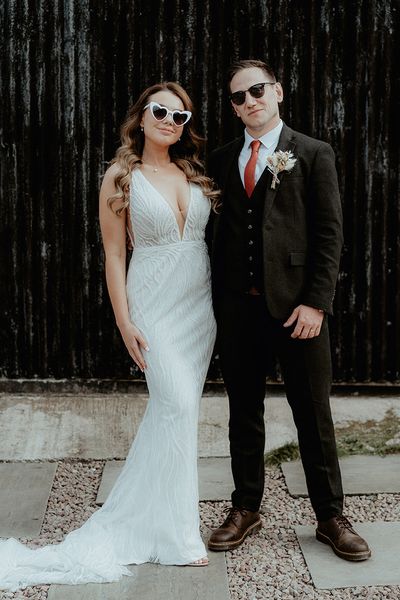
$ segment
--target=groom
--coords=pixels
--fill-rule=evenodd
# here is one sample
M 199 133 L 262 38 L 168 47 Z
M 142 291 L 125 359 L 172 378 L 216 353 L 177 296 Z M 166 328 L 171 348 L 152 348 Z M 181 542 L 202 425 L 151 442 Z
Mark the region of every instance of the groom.
M 229 398 L 230 409 L 229 436 L 235 490 L 232 495 L 232 505 L 223 524 L 212 533 L 209 543 L 210 550 L 223 551 L 237 548 L 250 533 L 257 531 L 262 527 L 259 510 L 264 488 L 264 400 L 268 359 L 273 353 L 279 359 L 287 396 L 297 429 L 300 451 L 310 499 L 318 521 L 316 536 L 319 541 L 329 544 L 339 557 L 353 561 L 366 560 L 371 554 L 368 546 L 342 514 L 343 493 L 329 402 L 331 363 L 327 314 L 331 314 L 342 243 L 342 218 L 334 155 L 330 145 L 292 130 L 280 120 L 279 105 L 283 99 L 283 90 L 270 67 L 259 60 L 242 60 L 233 65 L 229 74 L 230 101 L 234 112 L 245 125 L 244 135 L 213 152 L 209 161 L 209 173 L 222 191 L 222 206 L 212 225 L 212 256 L 213 292 L 218 331 L 218 348 L 222 373 Z

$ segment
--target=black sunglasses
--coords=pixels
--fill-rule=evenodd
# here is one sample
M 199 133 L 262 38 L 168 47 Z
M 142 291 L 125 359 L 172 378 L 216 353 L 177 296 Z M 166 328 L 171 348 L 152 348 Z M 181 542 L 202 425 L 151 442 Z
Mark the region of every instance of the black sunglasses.
M 173 121 L 176 126 L 180 127 L 186 124 L 190 120 L 192 113 L 189 111 L 171 110 L 164 106 L 152 101 L 143 108 L 143 111 L 150 107 L 150 111 L 154 119 L 158 121 L 162 121 L 167 118 L 168 115 L 171 115 Z
M 247 90 L 243 91 L 237 91 L 233 93 L 229 96 L 230 100 L 236 105 L 241 105 L 245 102 L 246 98 L 246 92 L 249 92 L 251 96 L 255 98 L 259 98 L 263 96 L 265 92 L 265 85 L 275 85 L 276 82 L 262 82 L 264 83 L 259 83 L 252 86 Z

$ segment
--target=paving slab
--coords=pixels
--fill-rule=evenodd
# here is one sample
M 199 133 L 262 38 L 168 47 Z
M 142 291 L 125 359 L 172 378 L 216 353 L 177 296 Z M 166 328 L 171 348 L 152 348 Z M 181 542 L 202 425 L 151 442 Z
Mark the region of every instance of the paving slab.
M 234 486 L 231 470 L 230 462 L 230 458 L 222 457 L 217 458 L 200 458 L 198 462 L 199 486 L 199 496 L 201 501 L 212 500 L 229 500 Z M 96 500 L 96 503 L 100 505 L 104 503 L 110 492 L 126 461 L 108 461 L 105 465 Z
M 32 538 L 39 535 L 44 517 L 57 466 L 57 463 L 1 463 L 0 468 L 0 537 Z
M 226 457 L 221 457 L 217 458 L 199 458 L 198 463 L 199 489 L 199 496 L 201 501 L 207 501 L 230 500 L 234 485 L 231 469 L 231 459 Z
M 384 457 L 371 455 L 364 455 L 362 456 L 352 456 L 344 457 L 339 460 L 342 474 L 344 492 L 348 495 L 382 493 L 400 493 L 400 455 L 389 455 Z M 308 495 L 304 473 L 302 465 L 300 461 L 283 462 L 281 466 L 289 492 L 293 496 L 306 496 Z
M 230 600 L 225 559 L 224 553 L 209 553 L 209 566 L 204 568 L 194 567 L 175 567 L 152 564 L 147 564 L 129 567 L 135 575 L 131 577 L 125 577 L 117 583 L 103 584 L 90 584 L 73 586 L 53 585 L 49 588 L 48 600 L 111 600 L 130 600 L 134 599 L 147 600 Z
M 295 530 L 307 565 L 316 588 L 321 589 L 327 589 L 366 586 L 400 585 L 400 577 L 399 561 L 400 549 L 400 522 L 375 522 L 373 523 L 358 523 L 354 525 L 357 532 L 367 540 L 372 552 L 371 558 L 366 561 L 358 562 L 351 562 L 341 559 L 335 555 L 330 547 L 316 540 L 315 535 L 315 527 L 309 526 L 296 526 Z

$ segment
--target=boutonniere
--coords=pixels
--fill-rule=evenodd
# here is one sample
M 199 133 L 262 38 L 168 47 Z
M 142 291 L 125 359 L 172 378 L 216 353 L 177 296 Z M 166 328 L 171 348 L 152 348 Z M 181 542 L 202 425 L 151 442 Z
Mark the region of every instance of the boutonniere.
M 275 189 L 277 182 L 279 185 L 280 181 L 277 175 L 282 171 L 290 171 L 294 165 L 297 160 L 291 151 L 284 151 L 280 150 L 275 152 L 271 155 L 267 157 L 267 169 L 271 172 L 273 176 L 272 181 L 271 188 Z

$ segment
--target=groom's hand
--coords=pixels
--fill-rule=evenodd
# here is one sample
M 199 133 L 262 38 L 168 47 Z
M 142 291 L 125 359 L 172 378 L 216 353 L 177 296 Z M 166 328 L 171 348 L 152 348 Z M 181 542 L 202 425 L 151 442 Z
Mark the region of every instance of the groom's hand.
M 289 327 L 297 321 L 295 328 L 291 334 L 291 338 L 308 339 L 319 336 L 324 316 L 324 313 L 315 308 L 303 305 L 300 305 L 295 308 L 290 316 L 283 326 L 285 327 Z

